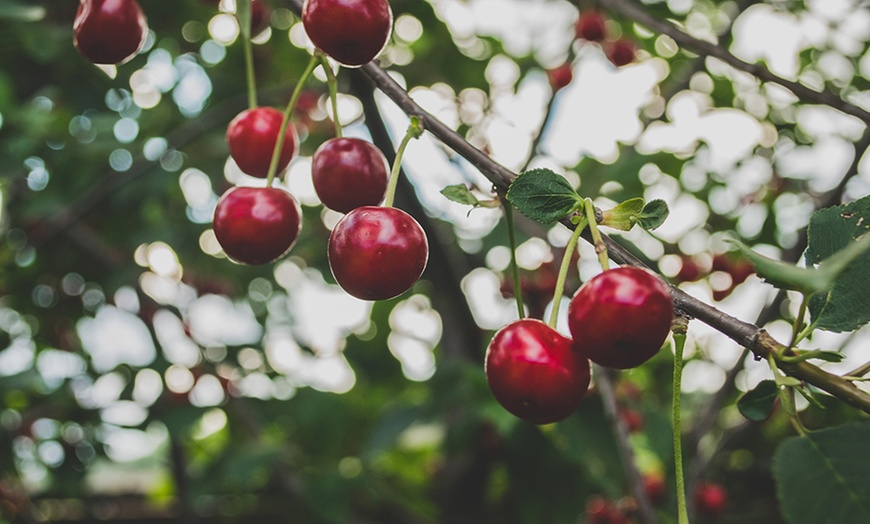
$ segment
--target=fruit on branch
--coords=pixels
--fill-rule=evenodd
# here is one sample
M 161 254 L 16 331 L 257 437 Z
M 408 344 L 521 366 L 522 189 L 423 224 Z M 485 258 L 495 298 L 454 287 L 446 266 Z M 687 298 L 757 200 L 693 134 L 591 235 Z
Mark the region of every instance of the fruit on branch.
M 603 272 L 589 280 L 576 293 L 569 304 L 568 321 L 575 346 L 594 362 L 603 366 L 622 369 L 635 367 L 647 361 L 658 352 L 668 335 L 673 317 L 673 303 L 667 287 L 658 276 L 642 268 L 625 266 Z
M 520 284 L 523 301 L 528 306 L 528 316 L 535 318 L 542 318 L 548 304 L 552 301 L 558 278 L 558 262 L 555 260 L 543 263 L 540 267 L 533 271 L 521 270 Z M 515 296 L 514 284 L 513 279 L 509 273 L 504 273 L 502 277 L 500 288 L 502 296 L 506 298 L 511 298 Z
M 302 13 L 302 22 L 307 34 L 315 46 L 337 61 L 347 66 L 360 66 L 374 59 L 384 48 L 390 36 L 392 28 L 392 12 L 387 0 L 305 0 Z
M 593 10 L 588 10 L 581 13 L 575 25 L 575 32 L 577 38 L 589 41 L 598 42 L 602 41 L 606 35 L 605 17 L 599 11 Z
M 231 155 L 242 171 L 251 176 L 262 178 L 266 178 L 271 160 L 282 122 L 284 117 L 282 111 L 269 107 L 259 107 L 254 109 L 248 109 L 238 114 L 229 124 L 226 135 Z M 283 170 L 298 151 L 298 138 L 293 123 L 288 123 L 277 167 L 277 172 Z
M 400 209 L 389 207 L 363 206 L 352 210 L 337 223 L 330 236 L 328 246 L 328 259 L 333 276 L 341 287 L 351 295 L 364 300 L 383 300 L 395 297 L 409 289 L 422 275 L 428 260 L 428 242 L 423 229 L 415 219 Z
M 619 411 L 619 416 L 625 426 L 628 433 L 636 433 L 642 431 L 644 427 L 644 416 L 640 411 L 630 408 L 621 408 Z
M 217 203 L 213 220 L 213 226 L 216 238 L 227 256 L 238 262 L 255 265 L 268 263 L 284 255 L 295 243 L 301 228 L 301 209 L 295 198 L 285 190 L 273 187 L 234 187 L 225 192 Z
M 650 473 L 643 475 L 642 479 L 643 487 L 646 496 L 653 505 L 660 506 L 666 502 L 667 494 L 667 489 L 665 479 L 661 473 Z
M 73 23 L 74 44 L 80 53 L 94 64 L 119 65 L 129 60 L 139 52 L 143 46 L 148 33 L 147 20 L 137 0 L 81 0 Z
M 573 79 L 573 71 L 571 62 L 567 62 L 552 69 L 547 70 L 547 77 L 550 85 L 554 92 L 558 91 L 570 84 Z
M 713 518 L 721 516 L 727 508 L 728 502 L 728 497 L 726 489 L 720 484 L 709 482 L 701 484 L 695 489 L 694 500 L 698 512 Z
M 636 50 L 636 46 L 631 40 L 624 38 L 620 38 L 613 42 L 612 42 L 605 46 L 605 54 L 609 61 L 618 67 L 624 66 L 630 64 L 635 60 Z
M 704 276 L 706 272 L 695 258 L 687 255 L 683 255 L 680 257 L 681 263 L 680 270 L 674 278 L 677 282 L 693 282 L 698 280 Z
M 387 187 L 389 170 L 388 162 L 381 151 L 371 143 L 357 138 L 333 138 L 323 143 L 314 153 L 312 161 L 312 180 L 317 195 L 326 207 L 345 214 L 360 206 L 376 206 L 382 201 Z
M 256 36 L 263 32 L 269 25 L 270 10 L 268 5 L 262 0 L 251 0 L 251 18 L 250 22 L 251 26 L 251 36 Z
M 532 319 L 522 319 L 511 323 L 499 330 L 488 345 L 485 358 L 485 371 L 489 386 L 496 400 L 508 411 L 518 417 L 536 424 L 547 424 L 565 419 L 575 411 L 587 391 L 590 380 L 590 366 L 588 360 L 582 352 L 575 349 L 570 339 L 562 335 L 540 320 Z

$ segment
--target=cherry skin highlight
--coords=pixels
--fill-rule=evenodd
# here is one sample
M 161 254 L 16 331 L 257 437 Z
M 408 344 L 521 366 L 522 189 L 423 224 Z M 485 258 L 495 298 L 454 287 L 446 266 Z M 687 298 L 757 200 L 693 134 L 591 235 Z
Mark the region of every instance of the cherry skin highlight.
M 667 287 L 658 276 L 647 270 L 635 267 L 619 267 L 602 273 L 587 281 L 577 292 L 571 300 L 568 313 L 569 328 L 577 348 L 582 351 L 594 362 L 603 366 L 621 369 L 633 368 L 652 358 L 660 349 L 669 333 L 673 316 L 673 304 Z
M 387 0 L 306 0 L 303 6 L 302 17 L 303 26 L 314 45 L 335 60 L 346 66 L 360 66 L 374 59 L 384 48 L 390 36 L 392 28 L 392 12 Z
M 148 33 L 147 20 L 137 0 L 81 0 L 73 25 L 74 44 L 80 53 L 94 64 L 111 65 L 119 65 L 131 59 L 141 50 Z
M 349 294 L 364 300 L 383 300 L 395 297 L 409 289 L 422 275 L 428 260 L 428 245 L 426 235 L 416 220 L 402 210 L 389 207 L 363 206 L 352 210 L 339 221 L 330 235 L 328 247 L 328 258 L 332 273 L 339 285 Z
M 323 143 L 314 153 L 312 163 L 312 179 L 315 190 L 322 203 L 329 208 L 342 213 L 347 213 L 357 207 L 378 205 L 383 199 L 387 187 L 389 166 L 385 157 L 379 149 L 367 141 L 355 138 L 334 138 Z
M 508 411 L 519 418 L 538 424 L 552 423 L 565 419 L 575 411 L 586 392 L 590 381 L 590 365 L 584 354 L 573 346 L 571 340 L 556 331 L 540 320 L 532 319 L 521 319 L 505 326 L 495 334 L 487 349 L 485 359 L 485 370 L 489 386 L 497 401 Z
M 226 135 L 231 155 L 241 170 L 252 177 L 266 178 L 277 139 L 284 116 L 282 112 L 270 107 L 260 107 L 253 109 L 248 109 L 238 114 L 229 124 Z M 298 151 L 298 138 L 293 123 L 288 123 L 276 171 L 279 172 L 286 168 L 289 163 Z
M 223 250 L 231 259 L 241 263 L 255 265 L 266 264 L 284 255 L 294 244 L 301 229 L 301 209 L 295 198 L 285 190 L 272 187 L 233 187 L 221 196 L 217 204 L 213 221 L 213 226 L 216 237 Z

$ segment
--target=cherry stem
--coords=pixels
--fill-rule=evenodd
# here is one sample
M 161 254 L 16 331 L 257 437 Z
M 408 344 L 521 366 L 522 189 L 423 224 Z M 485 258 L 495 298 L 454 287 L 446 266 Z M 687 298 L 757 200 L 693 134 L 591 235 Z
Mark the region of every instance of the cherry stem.
M 794 348 L 805 336 L 801 331 L 808 306 L 809 300 L 809 296 L 804 295 L 801 302 L 798 313 L 793 323 L 792 336 L 787 348 L 790 350 Z
M 673 440 L 677 499 L 678 509 L 678 524 L 689 524 L 685 488 L 682 449 L 681 412 L 681 385 L 683 365 L 683 354 L 686 338 L 687 323 L 684 317 L 678 317 L 673 327 L 674 351 L 673 392 L 672 408 Z
M 397 187 L 399 175 L 401 168 L 401 162 L 406 148 L 412 139 L 420 138 L 424 130 L 421 118 L 415 116 L 410 116 L 410 124 L 406 133 L 397 149 L 396 154 L 391 171 L 383 207 L 392 207 Z
M 554 292 L 553 303 L 548 325 L 555 330 L 560 306 L 569 267 L 579 238 L 586 226 L 588 221 L 585 217 L 580 216 L 580 220 L 577 224 L 575 229 L 565 248 Z
M 338 114 L 337 87 L 337 79 L 335 73 L 329 63 L 329 61 L 325 54 L 321 54 L 321 65 L 327 77 L 328 82 L 328 86 L 333 115 L 333 119 L 335 128 L 335 134 L 337 138 L 342 138 L 342 128 Z
M 594 245 L 594 248 L 598 256 L 599 261 L 603 271 L 609 270 L 609 260 L 607 252 L 607 248 L 602 236 L 598 229 L 596 213 L 594 205 L 591 199 L 587 198 L 584 201 L 586 215 Z
M 247 22 L 248 26 L 247 31 L 242 31 L 243 48 L 245 65 L 247 88 L 248 101 L 249 109 L 254 109 L 258 107 L 253 55 L 252 45 L 250 32 L 251 32 L 250 23 L 251 25 L 250 7 L 248 7 L 248 11 Z M 250 6 L 250 1 L 246 3 Z
M 505 216 L 507 224 L 509 242 L 511 253 L 511 259 L 510 263 L 514 288 L 514 294 L 518 311 L 518 318 L 523 319 L 525 315 L 524 307 L 523 303 L 519 270 L 516 258 L 516 252 L 517 246 L 512 205 L 506 198 L 502 198 L 502 204 L 505 212 Z
M 284 113 L 282 123 L 279 129 L 276 143 L 273 152 L 267 176 L 266 186 L 271 187 L 276 174 L 278 162 L 288 126 L 290 121 L 290 117 L 301 93 L 306 81 L 318 64 L 319 60 L 317 54 L 313 55 L 306 68 L 298 80 Z

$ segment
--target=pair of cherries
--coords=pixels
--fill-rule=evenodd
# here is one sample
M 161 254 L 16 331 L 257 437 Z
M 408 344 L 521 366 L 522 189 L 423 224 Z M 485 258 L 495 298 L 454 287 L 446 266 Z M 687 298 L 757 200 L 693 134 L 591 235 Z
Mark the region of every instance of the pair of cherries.
M 522 319 L 507 325 L 497 332 L 487 348 L 485 363 L 486 376 L 493 395 L 504 408 L 519 418 L 538 424 L 552 423 L 565 419 L 576 410 L 590 383 L 590 360 L 602 366 L 621 369 L 637 367 L 654 356 L 667 338 L 673 317 L 673 303 L 667 288 L 661 279 L 650 271 L 635 267 L 621 267 L 603 272 L 584 283 L 571 300 L 568 313 L 568 321 L 571 338 L 564 336 L 540 320 Z

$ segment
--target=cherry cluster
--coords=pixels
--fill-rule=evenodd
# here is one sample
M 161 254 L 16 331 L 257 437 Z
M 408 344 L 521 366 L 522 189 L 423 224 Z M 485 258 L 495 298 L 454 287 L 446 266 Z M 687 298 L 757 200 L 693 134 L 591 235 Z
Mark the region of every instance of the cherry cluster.
M 657 353 L 668 335 L 673 317 L 673 305 L 669 291 L 663 281 L 650 271 L 635 267 L 620 267 L 603 272 L 584 283 L 571 299 L 568 312 L 568 322 L 571 338 L 566 337 L 542 321 L 528 318 L 512 322 L 498 331 L 488 346 L 485 359 L 486 376 L 493 395 L 505 409 L 520 418 L 538 424 L 557 422 L 566 418 L 575 411 L 587 391 L 590 380 L 590 361 L 603 366 L 622 369 L 639 366 Z

